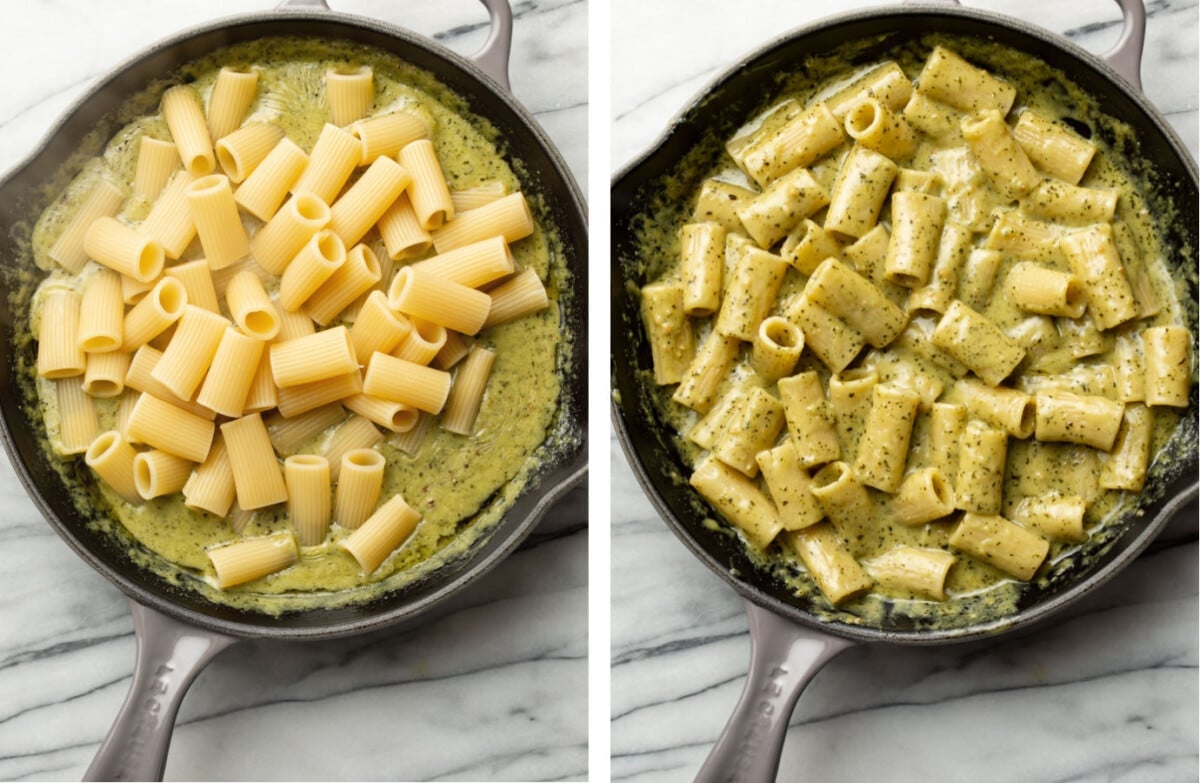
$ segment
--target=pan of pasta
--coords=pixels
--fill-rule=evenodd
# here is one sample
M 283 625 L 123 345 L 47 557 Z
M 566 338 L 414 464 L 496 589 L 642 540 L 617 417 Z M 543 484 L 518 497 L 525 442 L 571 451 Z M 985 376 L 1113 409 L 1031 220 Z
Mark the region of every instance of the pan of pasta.
M 139 643 L 137 668 L 126 706 L 88 773 L 90 779 L 161 778 L 175 712 L 192 679 L 208 660 L 238 638 L 321 639 L 414 621 L 512 552 L 559 497 L 585 475 L 586 214 L 579 188 L 544 132 L 507 90 L 512 15 L 506 0 L 486 0 L 492 36 L 470 60 L 404 30 L 307 4 L 192 29 L 137 56 L 101 82 L 63 119 L 38 152 L 0 184 L 0 258 L 3 264 L 3 435 L 17 474 L 64 541 L 132 598 Z
M 1145 12 L 1139 0 L 1125 0 L 1123 39 L 1103 59 L 1018 20 L 943 3 L 855 13 L 786 35 L 747 57 L 713 83 L 613 185 L 612 370 L 614 424 L 632 466 L 663 519 L 694 553 L 746 599 L 753 653 L 743 697 L 698 780 L 774 780 L 787 722 L 800 691 L 828 659 L 855 642 L 926 644 L 979 639 L 1032 626 L 1113 576 L 1147 546 L 1180 506 L 1196 497 L 1197 168 L 1182 142 L 1140 92 L 1139 68 Z

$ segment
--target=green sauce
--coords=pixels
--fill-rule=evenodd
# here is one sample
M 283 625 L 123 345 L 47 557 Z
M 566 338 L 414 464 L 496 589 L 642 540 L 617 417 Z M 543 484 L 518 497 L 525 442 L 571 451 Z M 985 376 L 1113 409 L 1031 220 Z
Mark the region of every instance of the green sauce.
M 28 386 L 36 386 L 37 398 L 29 398 L 30 419 L 46 423 L 45 447 L 81 512 L 109 534 L 129 541 L 129 555 L 143 566 L 218 603 L 269 614 L 363 602 L 420 579 L 484 541 L 523 488 L 553 439 L 580 435 L 556 431 L 563 366 L 572 352 L 561 327 L 558 294 L 566 282 L 565 256 L 554 228 L 541 220 L 533 235 L 511 246 L 518 268 L 534 269 L 545 283 L 552 302 L 547 310 L 481 332 L 475 340 L 497 355 L 472 436 L 463 437 L 432 426 L 416 454 L 410 457 L 385 438 L 377 447 L 387 460 L 382 499 L 399 492 L 423 517 L 414 534 L 373 573 L 364 577 L 354 559 L 336 544 L 350 532 L 335 524 L 323 545 L 302 548 L 296 565 L 260 580 L 223 591 L 216 588 L 206 549 L 239 539 L 227 520 L 186 508 L 179 493 L 132 507 L 88 473 L 81 457 L 59 457 L 54 387 L 23 367 Z M 40 287 L 64 285 L 80 288 L 89 271 L 76 278 L 57 268 L 46 253 L 99 176 L 130 188 L 142 136 L 171 139 L 154 98 L 169 84 L 191 83 L 205 100 L 221 65 L 253 66 L 260 71 L 258 95 L 245 121 L 276 121 L 293 141 L 309 152 L 327 118 L 323 76 L 330 66 L 365 63 L 375 68 L 376 100 L 368 116 L 404 109 L 426 120 L 450 188 L 459 189 L 498 179 L 510 193 L 522 187 L 504 155 L 504 140 L 488 121 L 469 112 L 466 102 L 427 73 L 384 52 L 358 45 L 302 39 L 276 38 L 227 48 L 181 68 L 128 103 L 123 126 L 56 197 L 33 229 L 21 290 L 27 296 L 40 277 L 31 267 L 48 271 Z M 259 510 L 242 535 L 257 536 L 289 528 L 286 505 Z M 30 357 L 37 328 L 37 305 L 31 307 L 30 331 L 15 336 L 18 356 Z M 151 205 L 128 198 L 119 217 L 134 224 L 144 218 Z M 116 403 L 101 400 L 97 406 L 102 430 L 112 425 Z M 297 450 L 319 454 L 329 431 Z M 371 234 L 367 240 L 384 259 L 382 243 Z M 199 257 L 198 242 L 180 260 Z M 546 212 L 528 193 L 535 216 Z

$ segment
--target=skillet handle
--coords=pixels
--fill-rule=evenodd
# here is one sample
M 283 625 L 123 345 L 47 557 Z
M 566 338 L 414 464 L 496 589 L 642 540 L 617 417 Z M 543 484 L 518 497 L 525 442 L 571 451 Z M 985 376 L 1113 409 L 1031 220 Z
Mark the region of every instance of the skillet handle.
M 513 21 L 512 10 L 508 0 L 480 0 L 489 13 L 490 33 L 483 46 L 470 58 L 478 67 L 499 84 L 506 93 L 512 93 L 509 77 L 509 69 L 512 39 Z
M 512 93 L 509 76 L 513 23 L 512 11 L 508 0 L 479 0 L 489 13 L 490 34 L 481 48 L 469 58 L 508 94 Z M 276 10 L 301 9 L 311 9 L 330 10 L 327 0 L 283 0 L 276 6 Z
M 1141 93 L 1143 89 L 1140 74 L 1145 39 L 1146 11 L 1143 0 L 1115 0 L 1122 12 L 1122 31 L 1119 39 L 1109 51 L 1098 56 Z M 904 5 L 961 5 L 960 0 L 903 0 Z
M 84 776 L 84 781 L 109 780 L 162 780 L 169 746 L 177 712 L 183 697 L 197 674 L 215 655 L 237 640 L 235 638 L 187 625 L 131 601 L 137 644 L 137 660 L 129 693 L 110 732 Z
M 775 780 L 788 723 L 800 693 L 821 668 L 834 656 L 853 645 L 851 641 L 818 632 L 785 619 L 748 601 L 744 600 L 751 640 L 751 663 L 745 687 L 733 714 L 695 779 L 697 783 L 770 783 Z
M 1116 0 L 1122 11 L 1122 31 L 1119 39 L 1110 50 L 1099 56 L 1113 69 L 1141 93 L 1143 89 L 1140 73 L 1145 40 L 1146 10 L 1142 0 Z

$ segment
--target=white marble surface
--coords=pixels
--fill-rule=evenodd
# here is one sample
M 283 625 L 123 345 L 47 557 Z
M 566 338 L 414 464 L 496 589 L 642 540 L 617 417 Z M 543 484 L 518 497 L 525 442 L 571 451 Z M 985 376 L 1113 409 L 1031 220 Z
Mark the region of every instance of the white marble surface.
M 779 780 L 1000 781 L 1197 781 L 1197 510 L 1193 504 L 1145 556 L 1054 626 L 1030 635 L 967 647 L 913 648 L 886 646 L 853 648 L 828 664 L 800 698 L 785 743 Z M 684 548 L 646 502 L 615 440 L 612 444 L 612 779 L 648 783 L 691 780 L 741 695 L 750 649 L 740 598 Z M 873 4 L 846 0 L 817 3 L 757 2 L 756 18 L 769 20 L 769 28 L 730 21 L 719 1 L 677 0 L 651 3 L 618 0 L 612 10 L 612 163 L 617 170 L 652 144 L 671 117 L 738 57 L 786 30 L 828 15 Z M 1194 156 L 1197 150 L 1197 3 L 1150 2 L 1146 64 L 1142 72 L 1148 94 L 1179 132 Z M 1100 0 L 967 0 L 968 5 L 999 11 L 1047 26 L 1098 52 L 1116 40 L 1117 6 Z
M 520 550 L 419 629 L 313 644 L 243 643 L 223 653 L 200 675 L 183 704 L 166 771 L 167 779 L 462 780 L 575 780 L 587 778 L 587 490 L 579 487 L 554 509 Z M 71 553 L 39 516 L 4 458 L 0 464 L 0 687 L 0 779 L 79 779 L 126 695 L 135 656 L 129 609 L 123 595 Z M 0 72 L 16 75 L 0 93 L 0 174 L 33 151 L 50 125 L 98 77 L 153 41 L 220 16 L 271 9 L 273 0 L 129 3 L 112 0 L 3 3 Z M 587 8 L 577 0 L 517 3 L 511 79 L 515 94 L 547 129 L 584 188 L 587 180 Z M 331 0 L 334 9 L 381 18 L 433 37 L 457 52 L 471 54 L 484 40 L 487 15 L 474 0 L 428 3 L 375 0 Z

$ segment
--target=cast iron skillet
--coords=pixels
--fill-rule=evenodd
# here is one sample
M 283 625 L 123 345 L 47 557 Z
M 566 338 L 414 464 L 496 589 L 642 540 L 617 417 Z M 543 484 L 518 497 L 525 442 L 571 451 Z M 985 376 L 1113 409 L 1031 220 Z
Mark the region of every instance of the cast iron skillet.
M 59 475 L 47 463 L 34 434 L 41 425 L 28 419 L 14 374 L 16 359 L 9 338 L 0 341 L 0 356 L 7 371 L 0 374 L 0 412 L 4 444 L 27 491 L 56 531 L 78 554 L 131 598 L 138 644 L 137 663 L 129 695 L 112 730 L 87 773 L 87 779 L 161 779 L 177 708 L 193 678 L 212 657 L 238 639 L 258 637 L 289 640 L 325 639 L 361 633 L 418 618 L 480 577 L 515 549 L 554 503 L 586 473 L 586 315 L 585 311 L 587 226 L 584 200 L 568 168 L 538 124 L 509 93 L 508 66 L 513 18 L 507 0 L 482 0 L 491 18 L 491 34 L 481 50 L 468 60 L 427 39 L 383 23 L 330 12 L 322 0 L 302 0 L 273 12 L 231 18 L 189 31 L 156 45 L 118 68 L 83 98 L 48 136 L 41 149 L 0 183 L 0 317 L 6 335 L 28 320 L 27 303 L 12 295 L 18 238 L 26 236 L 50 197 L 43 183 L 67 181 L 76 171 L 59 171 L 93 129 L 104 129 L 96 143 L 102 145 L 119 125 L 114 110 L 153 81 L 218 48 L 266 36 L 287 35 L 345 39 L 377 47 L 429 71 L 469 102 L 472 111 L 496 124 L 507 145 L 506 156 L 523 162 L 522 187 L 545 205 L 538 217 L 561 232 L 570 281 L 559 293 L 567 357 L 562 365 L 562 401 L 538 468 L 524 492 L 487 537 L 460 558 L 436 570 L 429 578 L 363 604 L 270 617 L 214 604 L 135 565 L 120 544 L 90 528 L 67 498 Z
M 1196 302 L 1197 170 L 1184 145 L 1140 93 L 1139 73 L 1146 14 L 1140 0 L 1119 0 L 1126 27 L 1112 52 L 1099 59 L 1058 36 L 1011 18 L 945 4 L 887 9 L 840 16 L 787 35 L 752 53 L 720 77 L 675 120 L 654 147 L 616 176 L 613 186 L 612 347 L 613 420 L 629 461 L 656 509 L 685 545 L 744 598 L 752 645 L 750 673 L 733 716 L 696 779 L 773 781 L 790 714 L 802 688 L 832 656 L 860 641 L 926 644 L 971 640 L 1030 627 L 1095 589 L 1134 559 L 1181 507 L 1196 497 L 1196 389 L 1193 385 L 1188 408 L 1171 446 L 1181 458 L 1155 466 L 1139 502 L 1139 515 L 1128 514 L 1112 544 L 1099 556 L 1026 593 L 1012 616 L 961 627 L 939 627 L 892 616 L 878 628 L 822 618 L 773 578 L 755 568 L 733 536 L 703 524 L 710 512 L 681 477 L 688 474 L 643 386 L 652 362 L 641 324 L 638 287 L 645 283 L 636 241 L 638 219 L 658 197 L 674 201 L 693 191 L 721 148 L 710 144 L 713 156 L 684 167 L 683 157 L 709 140 L 726 138 L 772 93 L 775 73 L 794 71 L 809 56 L 820 56 L 848 42 L 885 35 L 879 51 L 936 32 L 985 38 L 1034 55 L 1066 73 L 1089 93 L 1102 97 L 1105 112 L 1132 125 L 1141 145 L 1134 153 L 1158 179 L 1157 197 L 1173 204 L 1182 217 L 1167 227 L 1167 252 L 1185 286 L 1180 298 Z

